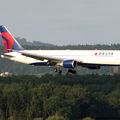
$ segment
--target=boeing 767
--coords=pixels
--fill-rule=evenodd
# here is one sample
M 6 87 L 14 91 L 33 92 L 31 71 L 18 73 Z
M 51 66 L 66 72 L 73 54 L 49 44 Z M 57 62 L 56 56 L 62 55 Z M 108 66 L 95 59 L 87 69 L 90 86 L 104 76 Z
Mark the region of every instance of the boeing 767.
M 92 69 L 100 69 L 101 66 L 120 66 L 120 51 L 118 50 L 25 50 L 15 39 L 5 26 L 1 25 L 0 28 L 0 35 L 2 36 L 2 40 L 4 44 L 4 47 L 6 51 L 2 56 L 0 57 L 8 59 L 12 61 L 18 62 L 31 65 L 40 66 L 44 66 L 42 65 L 49 66 L 54 66 L 55 70 L 55 72 L 61 73 L 62 72 L 62 68 L 64 68 L 68 69 L 68 72 L 72 73 L 76 73 L 76 72 L 75 68 L 78 66 L 87 67 L 85 68 Z

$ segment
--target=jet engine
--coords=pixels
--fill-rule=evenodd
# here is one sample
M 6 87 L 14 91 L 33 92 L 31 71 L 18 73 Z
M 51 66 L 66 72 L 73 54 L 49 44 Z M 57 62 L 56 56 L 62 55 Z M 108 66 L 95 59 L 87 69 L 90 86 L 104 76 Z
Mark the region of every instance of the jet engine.
M 77 62 L 73 60 L 65 60 L 63 63 L 63 67 L 66 68 L 75 68 L 77 66 Z

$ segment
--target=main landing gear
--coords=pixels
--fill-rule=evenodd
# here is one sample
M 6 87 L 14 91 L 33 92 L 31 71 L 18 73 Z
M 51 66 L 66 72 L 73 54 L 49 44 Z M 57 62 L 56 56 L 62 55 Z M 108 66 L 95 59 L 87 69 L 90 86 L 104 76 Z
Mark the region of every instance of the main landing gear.
M 61 66 L 57 66 L 55 69 L 55 72 L 59 74 L 63 73 L 62 72 L 61 68 L 59 67 Z
M 59 74 L 62 74 L 62 70 L 61 70 L 60 66 L 58 66 L 55 68 L 55 72 Z M 68 69 L 67 74 L 76 74 L 77 73 L 76 70 L 72 69 Z

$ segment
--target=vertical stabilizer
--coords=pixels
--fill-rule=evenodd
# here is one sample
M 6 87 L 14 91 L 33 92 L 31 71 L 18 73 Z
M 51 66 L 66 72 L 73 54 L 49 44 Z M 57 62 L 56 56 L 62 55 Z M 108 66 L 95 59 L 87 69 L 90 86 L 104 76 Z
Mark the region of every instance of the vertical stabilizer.
M 0 35 L 2 36 L 2 40 L 4 44 L 4 47 L 7 53 L 8 52 L 17 51 L 25 49 L 15 40 L 15 39 L 5 26 L 1 25 L 0 28 L 0 32 L 1 34 Z

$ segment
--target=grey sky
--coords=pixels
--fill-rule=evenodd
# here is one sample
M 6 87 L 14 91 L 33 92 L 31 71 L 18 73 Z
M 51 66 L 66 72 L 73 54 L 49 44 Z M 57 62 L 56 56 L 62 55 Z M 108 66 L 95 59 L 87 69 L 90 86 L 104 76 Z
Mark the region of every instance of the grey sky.
M 38 40 L 42 42 L 46 42 L 51 43 L 62 45 L 71 44 L 96 44 L 98 43 L 103 44 L 120 43 L 120 0 L 1 0 L 0 3 L 0 24 L 6 25 L 12 33 L 14 36 L 19 37 L 18 36 L 27 38 L 28 41 L 33 41 Z

